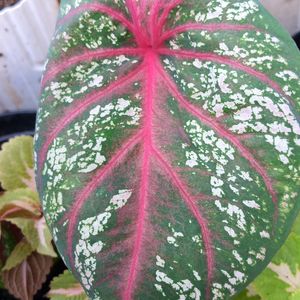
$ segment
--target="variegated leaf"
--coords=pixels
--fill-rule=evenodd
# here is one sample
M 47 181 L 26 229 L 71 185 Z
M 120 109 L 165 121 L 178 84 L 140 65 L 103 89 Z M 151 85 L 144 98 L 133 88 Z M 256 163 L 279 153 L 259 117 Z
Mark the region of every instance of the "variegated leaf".
M 38 185 L 47 221 L 52 230 L 57 246 L 67 265 L 83 285 L 90 299 L 224 299 L 240 291 L 263 270 L 285 239 L 299 209 L 299 161 L 300 157 L 299 97 L 299 53 L 287 34 L 256 0 L 98 0 L 67 0 L 61 2 L 61 12 L 43 80 L 35 143 Z
M 33 156 L 33 138 L 30 136 L 19 136 L 9 140 L 1 146 L 0 159 L 0 181 L 2 188 L 9 191 L 22 188 L 29 188 L 34 191 L 36 190 L 33 167 L 34 163 Z
M 88 300 L 88 299 L 82 287 L 74 277 L 71 272 L 68 270 L 62 274 L 52 280 L 49 293 L 47 295 L 49 299 L 54 300 Z
M 24 239 L 17 244 L 10 255 L 7 259 L 1 271 L 6 271 L 11 269 L 15 267 L 24 261 L 25 261 L 28 256 L 34 251 L 29 243 Z

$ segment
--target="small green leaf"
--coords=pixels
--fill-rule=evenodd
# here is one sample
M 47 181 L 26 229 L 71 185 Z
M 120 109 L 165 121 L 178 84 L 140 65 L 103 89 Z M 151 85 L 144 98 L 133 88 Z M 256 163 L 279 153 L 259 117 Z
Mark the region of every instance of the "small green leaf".
M 249 295 L 251 294 L 247 291 L 249 290 L 244 290 L 244 291 L 237 295 L 238 296 L 233 297 L 233 300 L 261 300 L 261 298 L 257 295 Z
M 64 300 L 66 299 L 71 300 L 88 300 L 88 299 L 83 289 L 76 279 L 75 278 L 70 271 L 66 270 L 64 273 L 57 277 L 52 280 L 51 284 L 51 288 L 47 296 L 52 300 Z
M 289 300 L 300 300 L 300 291 L 299 291 L 292 293 L 292 294 Z
M 41 254 L 48 255 L 53 257 L 57 257 L 57 255 L 53 248 L 52 243 L 52 236 L 46 223 L 44 217 L 37 221 L 36 221 L 34 225 L 36 230 L 37 235 L 34 236 L 35 239 L 37 244 L 38 244 L 37 248 L 37 252 Z
M 2 149 L 0 153 L 0 180 L 2 187 L 6 190 L 11 190 L 19 188 L 29 188 L 32 190 L 36 190 L 34 176 L 33 165 L 34 167 L 33 154 L 33 138 L 29 136 L 20 136 L 10 140 L 6 143 L 2 145 Z
M 279 278 L 277 274 L 268 268 L 252 283 L 252 285 L 263 300 L 281 300 L 285 299 L 285 300 L 289 299 L 290 294 L 287 290 L 289 287 L 289 285 L 281 280 Z
M 14 224 L 19 228 L 20 228 L 23 234 L 31 245 L 33 249 L 37 251 L 40 254 L 56 257 L 57 255 L 53 248 L 51 241 L 52 241 L 52 237 L 50 232 L 43 217 L 41 219 L 35 220 L 20 218 L 9 219 Z
M 272 262 L 264 272 L 254 280 L 254 282 L 247 289 L 254 290 L 259 295 L 257 299 L 270 300 L 300 300 L 300 214 L 296 220 L 290 234 L 282 247 L 275 256 L 272 261 Z M 251 298 L 247 297 L 247 292 L 245 291 L 233 300 L 246 300 Z
M 300 262 L 300 235 L 298 235 L 294 232 L 291 232 L 287 240 L 283 246 L 277 254 L 273 259 L 272 262 L 277 265 L 281 264 L 282 263 L 286 263 L 289 267 L 292 273 L 296 275 L 297 269 L 299 272 Z
M 8 258 L 3 268 L 2 267 L 2 271 L 10 270 L 18 265 L 28 257 L 33 251 L 33 250 L 31 246 L 26 240 L 22 240 L 22 241 L 18 243 L 14 249 L 11 254 Z
M 0 220 L 4 220 L 10 218 L 20 217 L 25 218 L 39 218 L 41 215 L 41 210 L 39 200 L 37 193 L 27 188 L 23 188 L 5 192 L 0 198 Z
M 22 233 L 17 226 L 7 221 L 5 221 L 0 223 L 1 225 L 1 231 L 0 250 L 0 254 L 1 260 L 0 265 L 1 269 L 4 265 L 7 259 L 11 254 L 16 246 L 20 241 L 23 237 Z

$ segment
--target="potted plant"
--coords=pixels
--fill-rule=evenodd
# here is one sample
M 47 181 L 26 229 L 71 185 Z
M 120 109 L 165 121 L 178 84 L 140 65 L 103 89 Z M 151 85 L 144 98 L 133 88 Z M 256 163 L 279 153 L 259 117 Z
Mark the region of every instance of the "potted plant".
M 166 1 L 129 1 L 125 3 L 116 1 L 62 1 L 60 18 L 49 54 L 49 61 L 43 78 L 35 144 L 37 183 L 46 218 L 58 249 L 68 267 L 80 282 L 91 299 L 134 299 L 143 298 L 164 299 L 226 299 L 241 291 L 264 270 L 286 239 L 299 212 L 299 98 L 299 51 L 288 35 L 257 1 Z
M 36 114 L 34 111 L 19 111 L 15 112 L 9 112 L 0 114 L 0 146 L 3 142 L 7 142 L 11 138 L 20 135 L 34 135 L 35 120 Z
M 36 133 L 37 183 L 46 218 L 59 251 L 67 265 L 92 299 L 176 298 L 207 299 L 225 299 L 244 289 L 268 264 L 286 239 L 299 212 L 299 148 L 299 123 L 297 118 L 299 95 L 299 53 L 287 35 L 256 1 L 212 1 L 205 3 L 194 1 L 158 1 L 154 3 L 127 0 L 126 4 L 115 1 L 62 1 L 60 20 L 49 55 L 49 60 L 42 84 L 42 93 Z M 297 294 L 281 276 L 283 269 L 296 277 L 298 265 L 283 248 L 266 271 L 263 281 L 272 277 L 281 282 L 283 295 L 295 299 Z M 271 297 L 256 280 L 250 289 L 255 291 L 254 299 Z M 292 244 L 299 238 L 297 223 L 292 232 Z

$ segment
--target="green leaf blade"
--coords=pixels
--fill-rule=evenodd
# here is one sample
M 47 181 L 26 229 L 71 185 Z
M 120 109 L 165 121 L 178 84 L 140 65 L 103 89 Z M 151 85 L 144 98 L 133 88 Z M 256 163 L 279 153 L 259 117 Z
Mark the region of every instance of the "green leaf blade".
M 70 271 L 65 271 L 64 273 L 57 277 L 52 280 L 49 293 L 46 295 L 52 300 L 88 300 L 88 299 L 83 289 L 76 279 L 74 277 Z
M 15 267 L 21 263 L 34 251 L 31 246 L 26 240 L 21 240 L 16 246 L 6 261 L 4 267 L 3 265 L 2 271 L 7 271 Z
M 81 282 L 89 298 L 120 299 L 129 300 L 147 297 L 176 299 L 187 298 L 225 299 L 244 289 L 268 264 L 285 240 L 299 211 L 300 146 L 299 105 L 300 97 L 299 54 L 288 36 L 280 29 L 257 1 L 250 0 L 176 1 L 96 1 L 62 1 L 60 19 L 50 52 L 48 65 L 43 79 L 39 113 L 37 119 L 36 149 L 38 186 L 47 221 L 53 233 L 54 240 L 68 267 Z
M 29 188 L 34 191 L 35 189 L 35 183 L 33 167 L 34 167 L 33 156 L 33 138 L 29 136 L 21 136 L 12 139 L 2 145 L 2 150 L 0 153 L 0 180 L 2 187 L 6 190 L 12 190 L 20 188 Z

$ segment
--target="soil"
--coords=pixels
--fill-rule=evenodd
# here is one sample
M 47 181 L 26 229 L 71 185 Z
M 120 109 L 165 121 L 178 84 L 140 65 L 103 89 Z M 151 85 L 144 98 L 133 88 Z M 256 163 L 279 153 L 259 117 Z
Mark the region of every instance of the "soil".
M 0 10 L 6 7 L 11 6 L 15 4 L 21 0 L 0 0 Z

